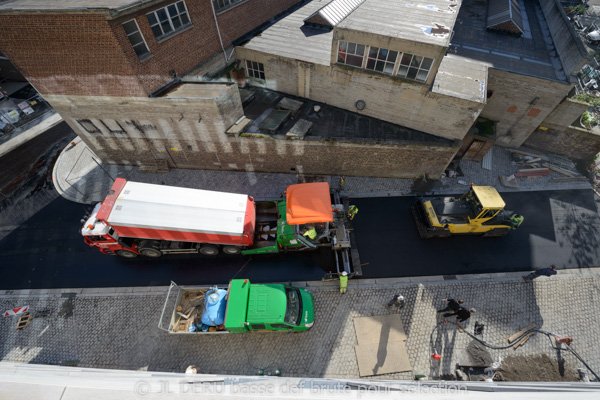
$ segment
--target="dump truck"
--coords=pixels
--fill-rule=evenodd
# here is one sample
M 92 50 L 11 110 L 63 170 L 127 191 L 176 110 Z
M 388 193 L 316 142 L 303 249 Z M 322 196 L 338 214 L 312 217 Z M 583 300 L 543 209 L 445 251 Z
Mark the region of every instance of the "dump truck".
M 247 279 L 232 279 L 227 288 L 215 286 L 209 287 L 189 287 L 183 288 L 172 282 L 168 292 L 158 327 L 172 334 L 213 334 L 259 332 L 287 332 L 306 331 L 314 325 L 314 301 L 311 293 L 305 289 L 283 284 L 253 284 Z M 165 314 L 170 310 L 169 305 L 173 306 L 170 316 Z
M 410 208 L 421 238 L 426 239 L 438 237 L 448 237 L 454 235 L 464 235 L 503 236 L 520 226 L 524 218 L 520 215 L 505 209 L 505 203 L 500 195 L 494 187 L 471 185 L 470 189 L 459 198 L 449 197 L 429 197 L 421 198 Z
M 328 247 L 335 251 L 338 262 L 346 272 L 350 274 L 350 222 L 342 204 L 333 204 L 329 184 L 325 182 L 306 183 L 289 186 L 280 199 L 257 202 L 249 195 L 133 182 L 118 177 L 103 202 L 96 204 L 88 215 L 82 219 L 83 226 L 81 230 L 85 243 L 106 254 L 130 258 L 141 256 L 159 257 L 165 254 L 179 254 L 200 253 L 206 255 L 215 255 L 219 253 L 248 255 L 294 251 L 305 251 Z M 313 230 L 312 238 L 303 234 L 308 230 Z M 335 192 L 334 198 L 339 203 L 339 198 Z

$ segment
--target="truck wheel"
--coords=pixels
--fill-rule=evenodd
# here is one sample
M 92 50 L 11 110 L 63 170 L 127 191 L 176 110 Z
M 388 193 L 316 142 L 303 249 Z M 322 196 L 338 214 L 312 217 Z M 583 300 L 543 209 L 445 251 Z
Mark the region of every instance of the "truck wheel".
M 153 248 L 143 248 L 139 250 L 141 255 L 144 256 L 148 257 L 157 258 L 162 256 L 162 252 L 160 250 Z
M 124 258 L 130 258 L 128 259 L 136 258 L 138 255 L 132 251 L 126 250 L 118 250 L 114 252 L 117 255 Z
M 204 245 L 199 249 L 199 253 L 204 254 L 202 255 L 207 255 L 211 256 L 216 255 L 219 253 L 219 249 L 217 246 L 213 245 Z
M 235 246 L 224 246 L 222 250 L 223 252 L 223 253 L 231 255 L 237 255 L 241 253 L 241 249 L 239 247 Z

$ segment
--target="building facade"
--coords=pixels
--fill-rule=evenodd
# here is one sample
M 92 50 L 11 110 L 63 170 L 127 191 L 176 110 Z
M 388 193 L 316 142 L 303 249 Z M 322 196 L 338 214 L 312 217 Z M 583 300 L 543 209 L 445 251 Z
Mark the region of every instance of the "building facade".
M 559 46 L 537 33 L 556 30 L 562 22 L 556 0 L 539 0 L 549 18 L 544 30 L 533 16 L 537 10 L 528 10 L 530 27 L 525 37 L 499 36 L 478 44 L 473 40 L 486 35 L 468 35 L 486 24 L 480 1 L 416 0 L 403 5 L 394 0 L 173 0 L 59 1 L 49 4 L 35 0 L 13 0 L 0 4 L 0 49 L 104 162 L 147 167 L 163 163 L 173 168 L 190 168 L 414 178 L 426 172 L 438 178 L 460 149 L 463 140 L 482 116 L 494 123 L 493 141 L 505 146 L 520 147 L 564 99 L 571 88 L 570 77 L 584 59 L 575 40 L 561 34 Z M 306 131 L 300 139 L 280 131 L 245 135 L 247 99 L 237 89 L 246 84 L 271 90 L 277 98 L 305 99 L 351 112 L 363 120 L 383 121 L 407 128 L 407 133 L 392 139 L 368 135 L 358 140 L 337 136 L 334 140 Z M 271 109 L 255 118 L 267 118 Z

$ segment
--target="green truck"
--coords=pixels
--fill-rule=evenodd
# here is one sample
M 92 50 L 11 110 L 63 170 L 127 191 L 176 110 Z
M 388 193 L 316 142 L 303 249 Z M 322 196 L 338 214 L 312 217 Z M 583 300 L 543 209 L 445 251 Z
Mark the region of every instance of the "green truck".
M 172 334 L 217 334 L 268 331 L 283 331 L 287 332 L 306 331 L 314 325 L 314 306 L 312 294 L 305 289 L 283 284 L 251 284 L 248 279 L 232 279 L 226 289 L 217 286 L 207 287 L 189 287 L 183 288 L 172 282 L 167 295 L 158 327 Z M 169 317 L 166 313 L 171 309 L 169 305 L 174 308 Z

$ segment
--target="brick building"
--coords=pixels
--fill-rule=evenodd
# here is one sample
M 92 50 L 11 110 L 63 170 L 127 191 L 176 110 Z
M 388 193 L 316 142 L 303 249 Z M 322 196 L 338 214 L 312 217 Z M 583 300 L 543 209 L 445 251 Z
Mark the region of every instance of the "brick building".
M 0 49 L 104 162 L 145 166 L 166 164 L 170 167 L 376 176 L 415 177 L 426 171 L 438 177 L 456 154 L 467 153 L 483 143 L 468 133 L 481 115 L 496 125 L 492 142 L 514 147 L 521 145 L 561 103 L 571 88 L 570 76 L 582 63 L 581 47 L 566 26 L 557 0 L 546 0 L 522 5 L 529 16 L 526 32 L 520 38 L 486 30 L 480 1 L 416 0 L 404 5 L 394 0 L 174 0 L 58 0 L 51 3 L 40 0 L 7 0 L 0 2 Z M 315 126 L 297 137 L 281 130 L 263 131 L 261 126 L 285 96 L 303 106 L 282 125 L 294 131 L 297 122 L 309 127 L 324 119 L 314 106 L 334 106 L 331 116 L 343 115 L 341 124 L 331 124 L 328 132 Z M 265 88 L 272 92 L 239 92 L 238 83 Z M 275 100 L 262 111 L 256 107 L 258 98 Z

